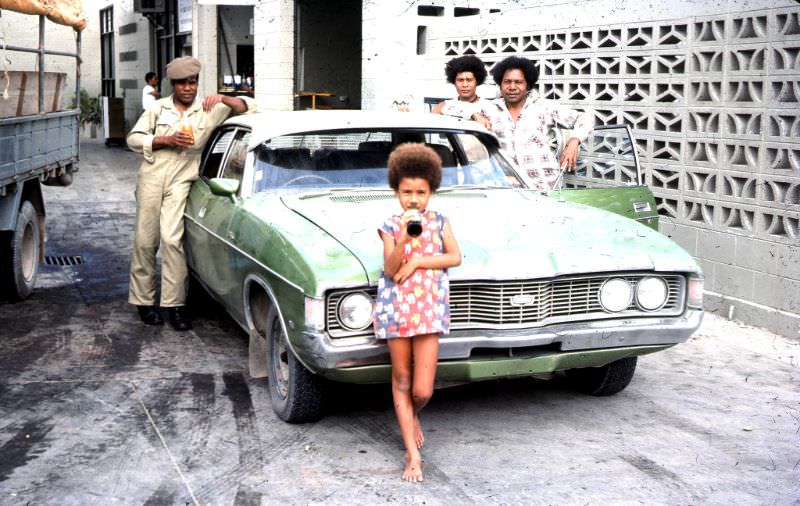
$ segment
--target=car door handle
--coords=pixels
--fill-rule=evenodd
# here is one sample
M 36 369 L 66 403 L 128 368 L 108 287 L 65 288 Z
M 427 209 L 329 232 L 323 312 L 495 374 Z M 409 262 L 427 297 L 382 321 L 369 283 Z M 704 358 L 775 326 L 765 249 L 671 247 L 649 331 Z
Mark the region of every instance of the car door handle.
M 198 212 L 198 218 L 204 218 L 204 217 L 206 213 L 206 207 L 202 207 Z
M 235 233 L 233 231 L 229 230 L 227 235 L 230 240 L 235 240 Z

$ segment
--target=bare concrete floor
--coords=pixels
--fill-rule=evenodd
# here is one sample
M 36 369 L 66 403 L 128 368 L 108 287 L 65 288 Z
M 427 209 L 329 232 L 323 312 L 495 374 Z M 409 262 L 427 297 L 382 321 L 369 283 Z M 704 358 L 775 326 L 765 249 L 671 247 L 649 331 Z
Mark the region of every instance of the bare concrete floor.
M 630 387 L 612 398 L 593 398 L 574 393 L 560 381 L 541 382 L 528 379 L 471 385 L 437 392 L 422 418 L 428 437 L 424 451 L 425 483 L 411 485 L 400 481 L 403 452 L 387 387 L 337 387 L 329 414 L 319 423 L 295 426 L 282 423 L 271 411 L 263 380 L 250 380 L 245 371 L 247 337 L 214 305 L 195 310 L 195 330 L 185 333 L 141 325 L 126 300 L 128 259 L 134 212 L 133 193 L 138 159 L 130 152 L 89 142 L 83 146 L 82 168 L 71 188 L 48 188 L 48 255 L 82 256 L 82 266 L 44 267 L 36 293 L 22 304 L 0 304 L 0 505 L 341 504 L 800 504 L 800 343 L 708 315 L 700 331 L 690 341 L 659 354 L 643 357 Z

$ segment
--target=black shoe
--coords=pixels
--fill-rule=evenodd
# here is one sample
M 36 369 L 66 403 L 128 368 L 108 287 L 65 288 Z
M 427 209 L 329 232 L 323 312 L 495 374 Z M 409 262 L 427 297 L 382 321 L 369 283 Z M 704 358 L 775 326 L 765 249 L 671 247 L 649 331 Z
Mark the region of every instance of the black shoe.
M 191 323 L 188 317 L 185 313 L 183 307 L 172 307 L 170 308 L 166 308 L 169 322 L 173 329 L 180 331 L 190 330 L 192 327 Z
M 137 308 L 139 316 L 142 322 L 148 325 L 163 325 L 163 319 L 160 313 L 154 306 L 150 305 L 138 305 Z

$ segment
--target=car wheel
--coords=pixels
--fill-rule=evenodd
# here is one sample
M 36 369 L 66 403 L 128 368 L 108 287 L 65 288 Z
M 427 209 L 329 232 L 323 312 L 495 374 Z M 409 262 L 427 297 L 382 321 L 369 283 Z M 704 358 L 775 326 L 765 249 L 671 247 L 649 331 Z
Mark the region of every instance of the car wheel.
M 324 380 L 306 369 L 296 358 L 289 348 L 286 335 L 283 328 L 277 311 L 273 305 L 268 312 L 266 329 L 267 333 L 269 367 L 269 388 L 272 406 L 278 416 L 283 420 L 290 423 L 303 423 L 316 421 L 322 418 L 324 411 Z
M 2 245 L 3 250 L 2 254 L 3 264 L 0 268 L 2 275 L 1 283 L 5 288 L 7 297 L 13 301 L 23 300 L 30 295 L 33 290 L 38 271 L 41 245 L 39 226 L 39 218 L 33 205 L 28 201 L 24 201 L 19 211 L 15 230 L 10 233 Z
M 608 396 L 616 394 L 626 388 L 633 378 L 637 362 L 637 357 L 627 357 L 610 363 L 604 366 L 566 370 L 567 377 L 576 389 L 587 394 L 597 396 Z

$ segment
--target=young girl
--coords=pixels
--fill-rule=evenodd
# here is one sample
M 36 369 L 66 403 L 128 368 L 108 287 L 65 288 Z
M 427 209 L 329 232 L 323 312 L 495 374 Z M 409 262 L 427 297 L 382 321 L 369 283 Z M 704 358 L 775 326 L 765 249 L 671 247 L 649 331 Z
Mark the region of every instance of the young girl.
M 392 365 L 392 391 L 395 408 L 406 451 L 406 463 L 402 478 L 407 481 L 418 482 L 423 480 L 420 452 L 424 439 L 419 420 L 419 412 L 428 402 L 432 394 L 438 355 L 438 335 L 449 333 L 449 289 L 446 269 L 461 264 L 461 254 L 447 219 L 441 214 L 428 208 L 429 200 L 441 182 L 441 160 L 433 150 L 423 144 L 402 144 L 393 151 L 388 162 L 388 181 L 398 198 L 403 212 L 388 219 L 379 231 L 384 251 L 384 270 L 379 282 L 374 325 L 377 339 L 387 339 Z M 415 237 L 410 236 L 407 230 L 408 219 L 421 213 L 422 233 Z

